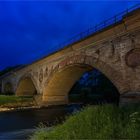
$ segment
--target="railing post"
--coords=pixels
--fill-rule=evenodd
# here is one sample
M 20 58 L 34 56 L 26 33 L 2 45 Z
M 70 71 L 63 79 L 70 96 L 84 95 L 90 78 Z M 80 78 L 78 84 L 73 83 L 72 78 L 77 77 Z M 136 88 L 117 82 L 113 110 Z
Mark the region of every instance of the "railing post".
M 117 22 L 117 18 L 115 14 L 114 19 L 114 23 L 116 23 Z
M 87 37 L 90 33 L 90 28 L 88 28 L 87 33 Z
M 128 7 L 126 10 L 126 15 L 127 15 L 129 11 L 128 12 Z
M 97 30 L 97 25 L 95 25 L 95 33 Z
M 106 21 L 104 21 L 104 27 L 106 27 Z

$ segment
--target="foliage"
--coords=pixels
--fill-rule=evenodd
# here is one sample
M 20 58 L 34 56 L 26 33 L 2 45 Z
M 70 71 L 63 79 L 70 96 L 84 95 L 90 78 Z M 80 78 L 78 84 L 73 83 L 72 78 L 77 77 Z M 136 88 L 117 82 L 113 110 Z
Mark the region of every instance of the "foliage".
M 10 95 L 8 96 L 13 95 L 14 95 L 14 92 L 9 92 L 11 91 L 3 93 L 3 95 Z
M 89 106 L 85 108 L 80 112 L 72 115 L 73 116 L 68 117 L 66 121 L 61 125 L 59 125 L 55 127 L 51 130 L 50 131 L 42 129 L 42 128 L 38 129 L 32 137 L 33 140 L 38 140 L 55 139 L 59 140 L 66 139 L 64 140 L 77 139 L 140 139 L 139 131 L 140 129 L 140 107 L 139 105 L 135 106 L 127 106 L 119 108 L 116 106 L 110 105 L 107 105 L 103 106 Z
M 27 102 L 32 102 L 33 100 L 33 99 L 30 95 L 29 97 L 25 96 L 26 97 L 22 96 L 13 96 L 15 95 L 11 96 L 5 95 L 0 95 L 0 106 L 9 106 L 11 104 L 15 104 Z

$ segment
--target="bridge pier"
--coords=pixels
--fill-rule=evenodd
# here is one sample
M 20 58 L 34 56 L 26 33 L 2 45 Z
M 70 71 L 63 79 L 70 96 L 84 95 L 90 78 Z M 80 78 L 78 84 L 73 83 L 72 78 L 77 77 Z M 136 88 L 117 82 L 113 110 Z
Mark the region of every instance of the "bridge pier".
M 121 95 L 120 96 L 120 103 L 119 104 L 120 106 L 130 104 L 140 103 L 140 92 L 129 92 L 125 93 Z
M 43 95 L 41 94 L 37 94 L 39 95 L 34 95 L 34 97 L 35 101 L 38 106 L 42 106 L 57 105 L 61 105 L 68 104 L 68 98 L 65 96 L 49 96 L 48 95 L 47 100 L 43 100 Z
M 37 94 L 33 96 L 35 101 L 38 106 L 42 106 L 42 94 Z

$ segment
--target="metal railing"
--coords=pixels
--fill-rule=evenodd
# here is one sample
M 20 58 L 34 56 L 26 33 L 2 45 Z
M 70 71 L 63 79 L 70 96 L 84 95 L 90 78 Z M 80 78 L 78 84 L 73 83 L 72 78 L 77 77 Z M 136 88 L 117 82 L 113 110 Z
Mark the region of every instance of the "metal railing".
M 122 20 L 124 16 L 126 16 L 131 12 L 135 10 L 140 8 L 140 3 L 136 5 L 128 9 L 127 9 L 124 11 L 106 20 L 105 20 L 98 24 L 93 27 L 92 27 L 85 31 L 78 34 L 67 40 L 56 46 L 58 48 L 63 48 L 71 45 L 88 37 L 89 36 L 90 36 L 97 33 L 106 28 L 112 25 L 114 25 L 118 23 Z
M 134 6 L 129 8 L 122 12 L 117 14 L 114 16 L 106 20 L 105 20 L 98 24 L 92 27 L 87 29 L 87 30 L 76 35 L 68 39 L 63 42 L 60 42 L 62 43 L 56 45 L 55 47 L 54 45 L 54 48 L 58 49 L 46 55 L 42 55 L 44 56 L 38 58 L 37 56 L 35 60 L 30 63 L 26 65 L 30 65 L 46 57 L 55 53 L 64 49 L 73 45 L 73 44 L 83 40 L 88 37 L 97 33 L 103 30 L 104 30 L 109 27 L 115 25 L 120 22 L 122 21 L 123 17 L 127 16 L 127 15 L 133 11 L 134 11 L 140 8 L 140 3 L 135 5 Z M 43 52 L 45 52 L 44 50 Z
M 60 49 L 56 51 L 60 51 L 60 50 L 65 48 L 69 46 L 71 46 L 75 43 L 84 39 L 101 31 L 109 27 L 110 26 L 112 26 L 120 22 L 123 18 L 124 17 L 126 16 L 131 12 L 140 8 L 140 3 L 136 5 L 133 5 L 135 6 L 129 8 L 122 12 L 106 20 L 105 20 L 98 24 L 93 27 L 90 28 L 85 31 L 78 34 L 69 39 L 64 42 L 63 42 L 58 45 L 54 47 L 59 48 L 60 48 Z M 46 57 L 46 55 L 40 58 L 38 58 L 32 62 L 24 66 L 23 67 L 23 68 L 31 64 L 36 62 L 37 61 L 41 60 L 42 58 Z M 17 69 L 13 71 L 14 70 L 7 72 L 9 73 L 3 74 L 5 75 L 0 76 L 1 78 L 6 75 L 9 74 L 10 74 L 10 73 L 22 68 L 21 66 L 21 68 L 17 68 Z M 51 53 L 50 55 L 54 53 L 56 52 Z

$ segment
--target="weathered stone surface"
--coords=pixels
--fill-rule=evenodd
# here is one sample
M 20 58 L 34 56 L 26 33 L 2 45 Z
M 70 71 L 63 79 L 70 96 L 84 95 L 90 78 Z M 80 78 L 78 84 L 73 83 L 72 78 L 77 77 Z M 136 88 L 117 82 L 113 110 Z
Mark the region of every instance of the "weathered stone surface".
M 126 61 L 127 65 L 133 68 L 140 66 L 140 49 L 134 49 L 130 51 L 126 54 Z

